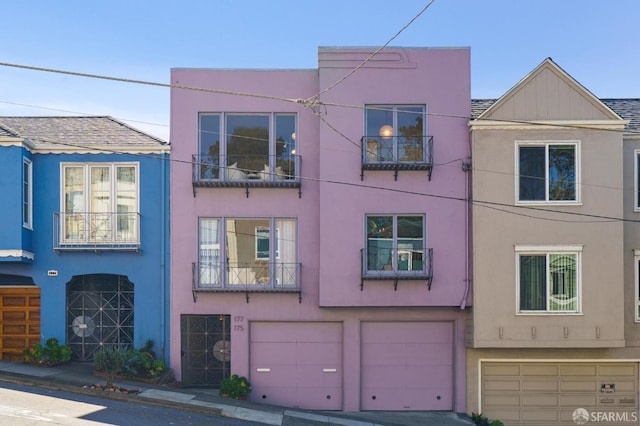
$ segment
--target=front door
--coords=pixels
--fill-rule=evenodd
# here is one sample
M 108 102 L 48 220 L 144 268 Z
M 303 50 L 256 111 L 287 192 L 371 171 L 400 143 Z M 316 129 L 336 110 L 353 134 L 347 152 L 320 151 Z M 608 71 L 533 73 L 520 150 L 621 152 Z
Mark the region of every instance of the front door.
M 182 382 L 183 386 L 219 386 L 221 380 L 230 375 L 230 315 L 181 315 L 181 356 Z
M 91 361 L 95 352 L 104 347 L 132 348 L 134 340 L 134 285 L 125 276 L 109 274 L 92 274 L 73 277 L 67 284 L 67 345 L 71 347 L 73 359 L 84 361 Z

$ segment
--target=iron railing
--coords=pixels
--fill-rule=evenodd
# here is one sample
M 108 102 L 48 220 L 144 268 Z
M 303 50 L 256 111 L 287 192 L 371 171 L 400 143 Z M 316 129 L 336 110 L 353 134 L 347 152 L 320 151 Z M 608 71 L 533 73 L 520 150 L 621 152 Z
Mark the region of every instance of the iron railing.
M 248 263 L 226 263 L 222 261 L 214 261 L 212 262 L 195 262 L 192 266 L 194 291 L 214 291 L 219 290 L 238 291 L 288 291 L 300 289 L 300 263 L 267 262 L 259 261 Z
M 140 213 L 106 212 L 95 213 L 89 212 L 76 212 L 72 213 L 60 212 L 54 212 L 54 227 L 53 244 L 55 250 L 140 250 Z
M 394 288 L 397 288 L 397 284 L 399 280 L 425 280 L 429 289 L 433 278 L 433 248 L 420 249 L 400 248 L 376 248 L 374 249 L 361 249 L 361 290 L 366 280 L 389 280 L 394 281 Z
M 374 136 L 363 136 L 361 140 L 362 156 L 362 165 L 394 164 L 398 163 L 410 165 L 431 165 L 433 162 L 433 136 L 415 137 L 398 136 L 384 137 L 376 135 Z
M 257 181 L 268 182 L 299 181 L 299 175 L 300 157 L 291 153 L 286 156 L 252 155 L 192 155 L 192 176 L 194 184 L 214 181 L 229 182 Z

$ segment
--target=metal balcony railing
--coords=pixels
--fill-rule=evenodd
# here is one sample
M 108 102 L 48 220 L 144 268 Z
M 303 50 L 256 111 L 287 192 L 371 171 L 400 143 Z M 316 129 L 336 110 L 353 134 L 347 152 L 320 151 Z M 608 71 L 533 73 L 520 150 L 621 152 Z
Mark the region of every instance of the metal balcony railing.
M 195 292 L 201 292 L 212 291 L 243 292 L 247 293 L 247 302 L 249 292 L 278 292 L 301 293 L 300 278 L 301 263 L 268 262 L 260 261 L 248 263 L 226 263 L 222 261 L 214 261 L 212 262 L 196 262 L 192 264 L 194 301 L 196 299 Z
M 299 180 L 299 169 L 300 157 L 291 153 L 286 156 L 250 155 L 192 155 L 193 164 L 192 171 L 194 184 L 205 184 L 212 181 L 227 182 L 249 181 L 254 182 L 282 182 Z
M 397 289 L 397 284 L 399 280 L 425 280 L 430 290 L 433 274 L 433 248 L 422 249 L 400 248 L 395 248 L 387 249 L 377 248 L 375 249 L 361 249 L 361 290 L 363 289 L 364 281 L 371 280 L 389 280 L 394 282 L 394 288 Z
M 397 136 L 383 137 L 378 135 L 372 136 L 365 135 L 361 139 L 362 164 L 361 169 L 361 179 L 364 174 L 364 170 L 394 170 L 397 179 L 398 170 L 426 170 L 429 174 L 430 180 L 433 163 L 433 136 Z
M 76 212 L 72 213 L 60 212 L 54 212 L 54 224 L 53 247 L 55 251 L 66 250 L 140 250 L 140 213 L 104 212 L 97 213 L 87 212 Z

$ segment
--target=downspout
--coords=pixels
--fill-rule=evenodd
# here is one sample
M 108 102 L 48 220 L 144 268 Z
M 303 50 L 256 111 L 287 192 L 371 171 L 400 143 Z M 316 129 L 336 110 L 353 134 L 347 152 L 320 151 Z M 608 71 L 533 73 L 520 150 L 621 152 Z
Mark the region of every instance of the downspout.
M 166 191 L 166 169 L 168 162 L 166 158 L 166 151 L 161 158 L 161 201 L 160 205 L 161 207 L 160 215 L 161 231 L 160 254 L 160 268 L 161 302 L 160 335 L 161 335 L 160 344 L 161 359 L 165 361 L 165 352 L 166 330 L 165 330 L 167 306 L 166 305 L 168 298 L 166 295 L 167 290 L 166 285 L 166 256 L 165 252 L 167 229 L 166 218 L 167 208 L 168 210 Z
M 465 290 L 460 305 L 460 309 L 463 310 L 466 308 L 468 295 L 470 290 L 470 286 L 472 278 L 472 235 L 471 231 L 472 227 L 472 161 L 472 134 L 470 129 L 469 142 L 469 157 L 468 155 L 469 163 L 462 162 L 462 171 L 467 173 L 466 180 L 465 196 L 467 207 L 465 211 L 465 233 L 467 246 L 465 252 L 465 268 L 466 272 L 465 283 Z

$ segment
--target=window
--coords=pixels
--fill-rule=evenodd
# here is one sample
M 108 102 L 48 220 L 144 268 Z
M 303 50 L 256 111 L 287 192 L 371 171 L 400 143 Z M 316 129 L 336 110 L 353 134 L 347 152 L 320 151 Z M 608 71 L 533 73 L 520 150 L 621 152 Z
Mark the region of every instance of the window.
M 577 189 L 578 175 L 578 142 L 517 142 L 517 199 L 521 202 L 579 202 Z
M 640 150 L 636 150 L 634 158 L 635 158 L 634 165 L 634 211 L 640 211 Z
M 134 244 L 139 241 L 138 198 L 138 165 L 129 163 L 97 163 L 89 164 L 67 163 L 62 165 L 62 173 L 63 201 L 61 219 L 61 240 L 63 244 Z
M 295 219 L 266 218 L 200 218 L 199 223 L 199 288 L 233 288 L 239 286 L 274 287 L 298 287 L 297 244 L 297 223 Z M 222 246 L 226 255 L 220 256 Z
M 635 265 L 634 269 L 635 275 L 635 311 L 635 321 L 640 323 L 640 249 L 636 249 L 634 252 L 634 263 Z
M 515 248 L 517 253 L 518 313 L 579 313 L 581 308 L 580 291 L 580 270 L 581 246 L 553 247 L 519 247 Z
M 426 121 L 425 106 L 404 105 L 368 105 L 365 109 L 365 135 L 363 139 L 363 163 L 384 163 L 399 162 L 420 163 L 429 162 L 428 151 L 426 144 Z
M 296 115 L 287 113 L 243 114 L 208 114 L 199 115 L 199 180 L 220 180 L 225 181 L 248 180 L 277 181 L 295 179 L 297 171 Z
M 32 164 L 30 160 L 23 158 L 23 178 L 22 203 L 23 225 L 26 228 L 31 229 L 32 227 Z
M 425 262 L 424 251 L 426 246 L 425 237 L 425 217 L 420 215 L 368 215 L 366 219 L 366 270 L 408 274 L 425 272 Z

